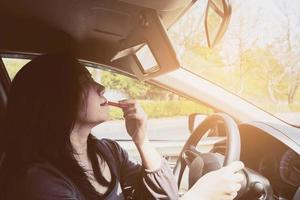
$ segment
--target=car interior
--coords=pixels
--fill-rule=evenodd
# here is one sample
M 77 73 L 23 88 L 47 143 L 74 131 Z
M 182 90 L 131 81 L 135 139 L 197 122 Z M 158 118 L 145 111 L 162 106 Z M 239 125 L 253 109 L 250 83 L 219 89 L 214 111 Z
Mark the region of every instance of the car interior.
M 207 105 L 199 99 L 191 97 L 188 93 L 196 93 L 191 89 L 187 94 L 162 83 L 170 79 L 162 80 L 159 84 L 156 80 L 164 79 L 162 75 L 175 71 L 182 66 L 167 32 L 170 27 L 192 7 L 196 0 L 170 0 L 166 1 L 154 0 L 76 0 L 71 1 L 63 0 L 42 0 L 38 1 L 28 0 L 1 0 L 0 5 L 0 21 L 1 27 L 0 40 L 0 132 L 1 130 L 7 97 L 11 81 L 2 58 L 18 58 L 31 59 L 38 55 L 53 52 L 67 52 L 75 55 L 81 63 L 93 68 L 106 69 L 142 82 L 150 83 Z M 217 101 L 213 114 L 204 119 L 200 125 L 195 124 L 195 115 L 189 117 L 189 124 L 191 135 L 176 152 L 174 172 L 179 188 L 183 179 L 187 178 L 184 174 L 185 168 L 189 167 L 188 189 L 202 176 L 201 165 L 195 158 L 200 154 L 195 148 L 202 137 L 210 130 L 210 134 L 215 137 L 227 138 L 227 142 L 220 140 L 214 151 L 226 155 L 222 158 L 225 165 L 235 160 L 242 160 L 247 168 L 244 173 L 247 178 L 237 199 L 300 199 L 300 132 L 299 128 L 280 122 L 279 124 L 259 121 L 244 122 L 236 116 L 224 112 L 221 106 L 217 108 Z M 208 46 L 213 47 L 222 37 L 229 23 L 232 10 L 228 1 L 221 0 L 225 15 L 221 25 L 215 38 L 208 38 Z M 209 171 L 216 169 L 219 163 L 218 156 L 208 153 L 204 153 L 205 160 L 213 163 L 214 167 L 207 167 L 203 169 Z M 0 161 L 0 169 L 5 157 L 1 152 Z M 207 36 L 209 36 L 209 27 L 206 23 Z M 209 0 L 209 4 L 215 1 Z

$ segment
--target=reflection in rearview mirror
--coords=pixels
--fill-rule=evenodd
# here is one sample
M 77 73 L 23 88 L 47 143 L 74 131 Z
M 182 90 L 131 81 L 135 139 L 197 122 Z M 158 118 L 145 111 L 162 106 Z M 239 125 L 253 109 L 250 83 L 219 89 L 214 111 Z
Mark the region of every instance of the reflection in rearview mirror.
M 207 43 L 210 48 L 214 47 L 220 40 L 223 36 L 225 32 L 227 29 L 230 19 L 231 13 L 231 9 L 230 5 L 227 0 L 208 0 L 205 17 L 205 28 Z
M 158 65 L 154 56 L 151 50 L 147 44 L 145 44 L 135 53 L 137 60 L 137 62 L 141 68 L 144 73 L 147 73 L 152 72 L 158 69 L 159 69 Z

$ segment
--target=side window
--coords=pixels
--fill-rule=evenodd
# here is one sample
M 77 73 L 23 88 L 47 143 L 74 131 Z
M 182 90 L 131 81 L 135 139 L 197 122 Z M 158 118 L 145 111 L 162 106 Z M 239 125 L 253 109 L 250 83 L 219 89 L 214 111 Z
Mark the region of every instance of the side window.
M 106 87 L 106 93 L 105 95 L 108 100 L 116 101 L 127 98 L 137 100 L 142 106 L 148 117 L 148 135 L 150 140 L 178 141 L 187 139 L 189 135 L 187 116 L 192 113 L 196 112 L 201 113 L 208 114 L 213 112 L 213 110 L 206 106 L 196 103 L 169 91 L 163 89 L 157 86 L 131 78 L 123 75 L 108 71 L 101 70 L 97 68 L 88 68 L 91 73 L 94 79 Z M 110 112 L 111 120 L 96 127 L 93 131 L 96 136 L 110 138 L 117 140 L 124 140 L 131 139 L 126 135 L 126 130 L 122 123 L 123 117 L 122 110 L 118 108 L 110 107 Z
M 2 58 L 4 64 L 11 80 L 13 80 L 14 77 L 19 70 L 26 64 L 31 60 L 27 59 L 13 58 Z
M 94 79 L 106 87 L 106 99 L 116 101 L 126 98 L 136 99 L 141 105 L 147 114 L 148 118 L 148 126 L 147 133 L 149 138 L 161 154 L 166 157 L 171 165 L 174 165 L 181 150 L 185 142 L 190 135 L 188 127 L 188 115 L 196 112 L 198 113 L 209 114 L 213 112 L 211 108 L 192 101 L 175 94 L 171 92 L 145 82 L 140 81 L 129 77 L 112 72 L 93 68 L 88 68 Z M 118 108 L 110 107 L 110 120 L 93 128 L 92 133 L 99 138 L 108 138 L 116 140 L 126 149 L 130 156 L 134 159 L 139 160 L 139 155 L 134 145 L 130 142 L 130 138 L 127 134 L 125 124 L 123 118 L 122 110 Z

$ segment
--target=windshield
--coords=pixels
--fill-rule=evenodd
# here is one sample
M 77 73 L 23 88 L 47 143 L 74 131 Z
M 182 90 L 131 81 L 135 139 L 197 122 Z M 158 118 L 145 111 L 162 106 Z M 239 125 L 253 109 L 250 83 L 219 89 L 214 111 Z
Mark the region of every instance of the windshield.
M 194 6 L 171 27 L 168 31 L 183 67 L 217 84 L 249 101 L 268 112 L 293 125 L 300 125 L 300 91 L 299 87 L 300 81 L 300 0 L 255 0 L 249 1 L 239 0 L 231 1 L 232 11 L 231 19 L 228 29 L 220 43 L 212 49 L 207 48 L 204 26 L 204 11 L 206 7 L 207 1 L 197 1 Z

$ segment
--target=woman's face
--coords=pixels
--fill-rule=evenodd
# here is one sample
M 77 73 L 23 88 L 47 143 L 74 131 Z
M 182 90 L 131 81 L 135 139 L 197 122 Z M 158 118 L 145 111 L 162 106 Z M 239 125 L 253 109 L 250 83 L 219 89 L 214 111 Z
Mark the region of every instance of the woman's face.
M 83 103 L 81 105 L 80 111 L 79 113 L 78 122 L 87 124 L 95 126 L 98 124 L 108 120 L 109 118 L 107 101 L 105 97 L 103 96 L 105 92 L 105 87 L 98 83 L 94 81 L 90 74 L 84 76 L 82 76 L 80 80 L 80 85 L 81 83 L 84 89 L 83 99 Z

